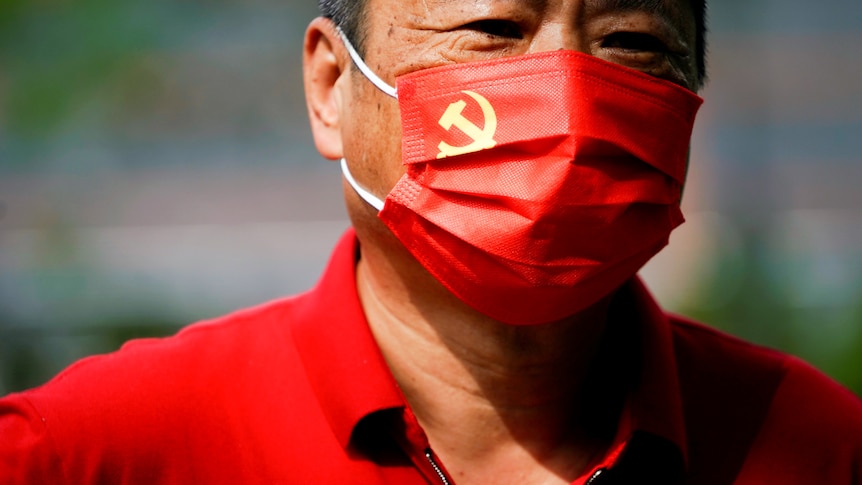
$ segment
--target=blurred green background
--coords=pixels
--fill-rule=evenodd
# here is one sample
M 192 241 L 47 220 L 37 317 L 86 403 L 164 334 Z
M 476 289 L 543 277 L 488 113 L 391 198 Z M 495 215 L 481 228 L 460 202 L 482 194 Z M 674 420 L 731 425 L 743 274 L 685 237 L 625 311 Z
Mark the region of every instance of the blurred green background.
M 310 143 L 301 84 L 301 39 L 306 23 L 317 13 L 314 0 L 110 0 L 0 0 L 0 394 L 38 385 L 79 357 L 114 350 L 130 338 L 171 334 L 188 323 L 305 289 L 314 283 L 337 237 L 347 226 L 337 165 L 321 160 Z M 670 246 L 641 273 L 665 306 L 751 340 L 798 354 L 862 395 L 862 163 L 862 3 L 857 0 L 725 0 L 711 4 L 710 78 L 696 132 L 684 207 L 688 222 L 673 235 Z

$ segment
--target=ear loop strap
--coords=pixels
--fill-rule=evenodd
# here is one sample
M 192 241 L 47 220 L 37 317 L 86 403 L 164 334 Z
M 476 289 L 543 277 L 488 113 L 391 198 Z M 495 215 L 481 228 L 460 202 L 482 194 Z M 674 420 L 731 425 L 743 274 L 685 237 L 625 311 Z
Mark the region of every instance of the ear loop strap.
M 342 40 L 353 62 L 357 67 L 369 81 L 385 94 L 397 99 L 397 89 L 389 85 L 373 72 L 354 48 L 349 40 L 340 27 L 336 26 L 336 29 Z
M 341 158 L 340 163 L 343 175 L 349 184 L 364 201 L 373 207 L 379 212 L 382 211 L 384 205 L 384 201 L 380 199 L 359 185 L 350 172 L 345 158 Z
M 366 78 L 376 87 L 386 94 L 397 99 L 397 90 L 378 77 L 365 63 L 356 51 L 340 27 L 336 26 L 336 29 L 353 62 Z M 341 158 L 340 163 L 343 175 L 349 184 L 360 197 L 379 212 L 383 209 L 384 202 L 380 199 L 359 185 L 350 172 L 345 158 Z

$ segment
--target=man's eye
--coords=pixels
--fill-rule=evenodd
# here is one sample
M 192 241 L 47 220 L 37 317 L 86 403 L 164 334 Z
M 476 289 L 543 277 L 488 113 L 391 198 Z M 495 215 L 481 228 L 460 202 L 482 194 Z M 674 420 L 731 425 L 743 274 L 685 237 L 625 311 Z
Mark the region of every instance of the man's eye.
M 667 52 L 668 48 L 661 40 L 649 34 L 634 32 L 616 32 L 606 37 L 602 43 L 602 47 L 607 48 L 615 48 L 629 51 L 652 52 Z
M 515 22 L 506 20 L 494 19 L 488 19 L 471 22 L 462 28 L 473 30 L 493 36 L 511 39 L 523 39 L 523 34 L 519 25 Z

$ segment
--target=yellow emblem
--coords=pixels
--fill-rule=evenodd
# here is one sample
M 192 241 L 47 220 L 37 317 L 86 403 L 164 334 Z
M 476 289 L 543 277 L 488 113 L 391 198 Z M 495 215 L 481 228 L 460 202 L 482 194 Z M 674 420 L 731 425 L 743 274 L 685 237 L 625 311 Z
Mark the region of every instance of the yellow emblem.
M 497 118 L 494 108 L 486 98 L 472 91 L 461 91 L 476 101 L 482 110 L 485 119 L 484 127 L 480 129 L 476 124 L 464 117 L 463 112 L 467 104 L 463 99 L 450 104 L 440 119 L 438 124 L 448 131 L 455 126 L 474 141 L 466 146 L 453 146 L 441 141 L 438 145 L 439 152 L 436 159 L 470 153 L 494 147 L 497 142 L 493 139 L 497 126 Z

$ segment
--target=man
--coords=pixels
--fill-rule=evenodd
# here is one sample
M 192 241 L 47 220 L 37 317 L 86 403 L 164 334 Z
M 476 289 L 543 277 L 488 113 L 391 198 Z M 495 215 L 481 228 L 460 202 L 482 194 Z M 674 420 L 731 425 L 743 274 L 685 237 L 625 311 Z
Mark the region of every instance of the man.
M 347 205 L 354 229 L 343 237 L 322 280 L 312 292 L 190 327 L 171 339 L 132 342 L 116 353 L 79 362 L 43 387 L 0 400 L 0 475 L 3 483 L 219 483 L 664 484 L 859 483 L 862 472 L 862 405 L 855 396 L 796 359 L 748 344 L 660 311 L 634 274 L 681 221 L 678 208 L 692 122 L 700 101 L 694 93 L 703 82 L 704 4 L 696 0 L 322 0 L 323 18 L 315 19 L 306 31 L 304 73 L 312 131 L 320 154 L 343 164 Z

